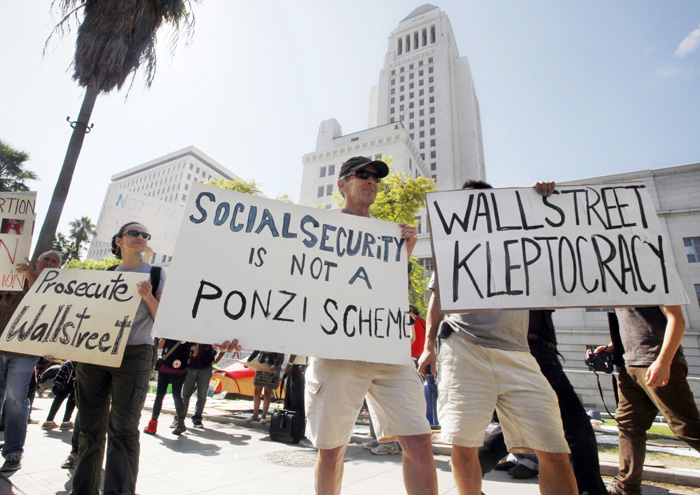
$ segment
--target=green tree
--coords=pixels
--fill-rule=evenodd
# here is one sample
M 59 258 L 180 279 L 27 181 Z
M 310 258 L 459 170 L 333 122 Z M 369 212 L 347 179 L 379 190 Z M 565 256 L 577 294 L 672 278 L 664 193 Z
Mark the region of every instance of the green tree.
M 60 252 L 62 263 L 65 263 L 70 260 L 76 259 L 75 245 L 71 241 L 67 236 L 60 232 L 55 235 L 52 245 L 50 249 Z
M 205 183 L 205 184 L 214 186 L 220 188 L 257 196 L 261 193 L 254 179 L 249 182 L 244 180 L 211 179 Z
M 70 229 L 70 237 L 73 241 L 78 260 L 80 257 L 83 246 L 90 238 L 96 234 L 96 227 L 88 216 L 84 216 L 69 223 Z
M 294 202 L 290 196 L 288 194 L 284 193 L 285 194 L 280 194 L 276 195 L 274 199 L 278 201 L 281 201 L 294 204 Z
M 49 248 L 54 237 L 70 187 L 73 175 L 86 133 L 90 131 L 89 122 L 98 94 L 109 92 L 115 88 L 121 89 L 128 77 L 143 67 L 146 77 L 146 86 L 150 87 L 155 75 L 157 31 L 164 22 L 174 27 L 173 48 L 181 28 L 189 35 L 193 32 L 194 22 L 190 0 L 135 0 L 127 4 L 118 0 L 89 1 L 85 0 L 61 0 L 52 3 L 60 9 L 63 18 L 53 31 L 62 34 L 71 28 L 72 23 L 78 23 L 73 78 L 86 90 L 77 120 L 71 124 L 73 131 L 60 173 L 34 253 L 34 258 Z
M 75 259 L 67 262 L 64 268 L 73 269 L 101 270 L 105 270 L 111 266 L 119 264 L 121 261 L 113 257 L 108 257 L 110 258 L 105 258 L 99 261 L 90 259 L 82 260 Z
M 0 140 L 0 192 L 11 192 L 28 191 L 29 187 L 25 183 L 26 180 L 37 180 L 38 178 L 35 173 L 24 168 L 24 162 L 29 159 L 29 155 L 25 152 L 14 149 L 4 142 Z

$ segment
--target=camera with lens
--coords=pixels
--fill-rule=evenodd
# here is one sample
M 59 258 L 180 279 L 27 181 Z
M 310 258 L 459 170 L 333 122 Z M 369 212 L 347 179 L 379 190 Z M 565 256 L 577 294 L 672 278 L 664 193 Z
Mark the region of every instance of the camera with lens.
M 612 352 L 602 351 L 598 353 L 594 353 L 595 346 L 589 346 L 586 356 L 585 363 L 588 367 L 590 371 L 598 372 L 611 373 L 613 372 L 613 356 Z

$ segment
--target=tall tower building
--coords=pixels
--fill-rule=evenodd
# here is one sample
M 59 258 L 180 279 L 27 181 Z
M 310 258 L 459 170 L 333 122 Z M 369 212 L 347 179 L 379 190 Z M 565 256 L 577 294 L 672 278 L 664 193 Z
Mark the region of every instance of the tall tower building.
M 437 7 L 426 3 L 411 12 L 389 36 L 389 46 L 377 86 L 372 90 L 369 122 L 371 127 L 398 121 L 409 132 L 439 189 L 444 190 L 460 188 L 466 179 L 485 179 L 485 172 L 479 108 L 467 57 L 460 57 L 450 22 L 446 14 Z

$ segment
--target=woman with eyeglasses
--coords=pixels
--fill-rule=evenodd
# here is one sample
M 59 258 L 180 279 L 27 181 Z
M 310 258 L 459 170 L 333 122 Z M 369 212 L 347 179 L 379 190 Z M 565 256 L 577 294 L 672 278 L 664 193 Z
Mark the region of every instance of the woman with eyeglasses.
M 153 267 L 143 259 L 150 235 L 142 224 L 133 222 L 122 226 L 112 240 L 112 252 L 122 262 L 115 267 L 115 271 L 150 273 L 149 280 L 136 284 L 141 301 L 133 321 L 121 365 L 117 368 L 81 363 L 77 366 L 77 399 L 80 427 L 78 459 L 73 478 L 72 493 L 76 495 L 94 495 L 100 493 L 100 478 L 105 449 L 106 434 L 109 433 L 104 476 L 104 495 L 135 494 L 139 460 L 139 422 L 146 397 L 154 352 L 153 339 L 151 332 L 165 280 L 165 273 L 158 267 Z

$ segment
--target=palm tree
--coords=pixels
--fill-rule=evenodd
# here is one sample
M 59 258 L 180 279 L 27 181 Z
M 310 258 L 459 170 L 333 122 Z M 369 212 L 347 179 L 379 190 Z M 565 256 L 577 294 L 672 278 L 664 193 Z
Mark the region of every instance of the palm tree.
M 156 33 L 164 22 L 174 27 L 173 46 L 177 41 L 177 35 L 182 27 L 189 36 L 193 32 L 194 22 L 190 0 L 56 0 L 53 5 L 58 5 L 64 17 L 54 30 L 60 34 L 74 21 L 78 22 L 73 78 L 86 90 L 77 121 L 71 123 L 73 131 L 60 173 L 34 253 L 35 259 L 50 247 L 55 235 L 85 135 L 91 129 L 88 125 L 98 94 L 121 88 L 128 77 L 135 74 L 141 66 L 146 71 L 146 86 L 150 87 L 156 72 Z
M 9 192 L 28 191 L 29 189 L 24 180 L 37 180 L 38 178 L 34 172 L 24 169 L 24 162 L 29 159 L 29 155 L 25 152 L 14 149 L 0 139 L 0 192 Z
M 88 216 L 84 216 L 69 223 L 70 229 L 69 237 L 73 240 L 77 257 L 79 260 L 82 248 L 82 244 L 88 241 L 96 232 L 96 227 Z

